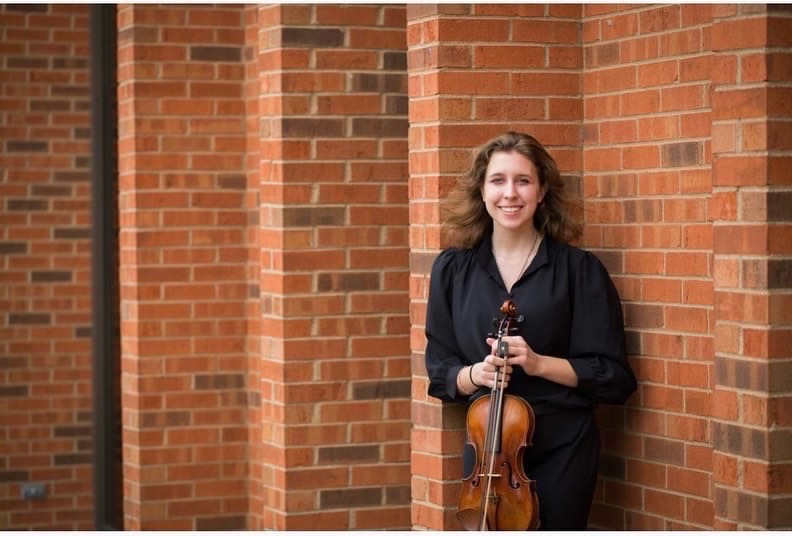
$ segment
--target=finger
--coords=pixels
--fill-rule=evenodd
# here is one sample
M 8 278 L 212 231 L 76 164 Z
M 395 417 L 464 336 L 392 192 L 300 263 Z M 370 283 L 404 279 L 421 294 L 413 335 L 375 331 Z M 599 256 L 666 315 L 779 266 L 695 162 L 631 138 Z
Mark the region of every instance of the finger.
M 509 354 L 512 355 L 516 355 L 525 352 L 529 351 L 529 346 L 527 342 L 520 336 L 512 336 L 510 337 L 504 337 L 504 340 L 508 343 L 510 351 Z
M 498 372 L 500 373 L 493 373 L 493 379 L 492 383 L 495 384 L 496 377 L 500 381 L 498 382 L 502 383 L 505 381 L 507 384 L 511 376 L 509 374 L 505 374 L 502 372 Z

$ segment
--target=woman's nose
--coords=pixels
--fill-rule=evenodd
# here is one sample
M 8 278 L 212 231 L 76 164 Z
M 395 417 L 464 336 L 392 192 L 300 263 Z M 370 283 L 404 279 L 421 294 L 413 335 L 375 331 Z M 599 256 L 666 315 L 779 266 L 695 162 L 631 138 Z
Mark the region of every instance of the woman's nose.
M 516 185 L 514 181 L 512 180 L 507 180 L 505 186 L 504 195 L 508 197 L 512 197 L 516 196 Z

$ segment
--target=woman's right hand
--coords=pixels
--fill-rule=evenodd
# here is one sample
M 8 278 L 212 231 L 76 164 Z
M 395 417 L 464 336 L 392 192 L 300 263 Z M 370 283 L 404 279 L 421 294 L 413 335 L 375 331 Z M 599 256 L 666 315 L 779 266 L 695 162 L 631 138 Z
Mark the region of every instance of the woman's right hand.
M 506 368 L 499 371 L 499 375 L 501 382 L 501 387 L 505 389 L 508 385 L 512 371 L 512 367 L 509 363 L 508 358 L 501 358 L 492 354 L 488 354 L 484 359 L 482 363 L 477 364 L 472 371 L 472 377 L 476 384 L 490 388 L 495 388 L 495 382 L 496 372 L 503 367 Z

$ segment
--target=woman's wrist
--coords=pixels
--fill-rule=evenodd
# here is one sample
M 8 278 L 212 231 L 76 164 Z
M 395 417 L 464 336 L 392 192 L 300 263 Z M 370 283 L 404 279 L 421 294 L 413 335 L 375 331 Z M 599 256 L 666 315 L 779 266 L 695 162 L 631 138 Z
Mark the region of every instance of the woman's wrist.
M 463 367 L 459 372 L 456 379 L 457 389 L 462 395 L 470 395 L 477 391 L 481 386 L 475 383 L 473 379 L 473 374 L 472 365 L 467 367 Z
M 526 374 L 530 376 L 539 377 L 545 378 L 543 377 L 546 372 L 546 356 L 541 355 L 533 351 L 533 358 L 531 358 L 527 361 L 531 366 L 531 370 L 525 370 Z
M 474 381 L 473 374 L 475 364 L 469 366 L 468 374 L 470 383 L 475 389 L 478 389 L 482 387 L 482 386 L 478 384 Z
M 535 354 L 536 358 L 534 362 L 534 371 L 531 375 L 569 387 L 575 388 L 578 384 L 578 377 L 569 360 L 547 355 Z

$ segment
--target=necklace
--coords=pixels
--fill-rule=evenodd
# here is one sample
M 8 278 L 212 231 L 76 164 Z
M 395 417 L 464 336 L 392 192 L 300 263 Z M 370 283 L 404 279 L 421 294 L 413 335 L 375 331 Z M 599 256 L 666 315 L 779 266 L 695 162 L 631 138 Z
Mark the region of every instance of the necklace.
M 513 283 L 520 279 L 528 267 L 533 256 L 541 235 L 542 234 L 537 231 L 533 244 L 529 250 L 521 269 L 517 274 L 512 283 L 507 282 L 505 277 L 503 277 L 503 271 L 502 271 L 496 254 L 494 250 L 494 244 L 491 249 L 497 266 L 502 273 L 502 277 L 509 288 L 513 285 Z

